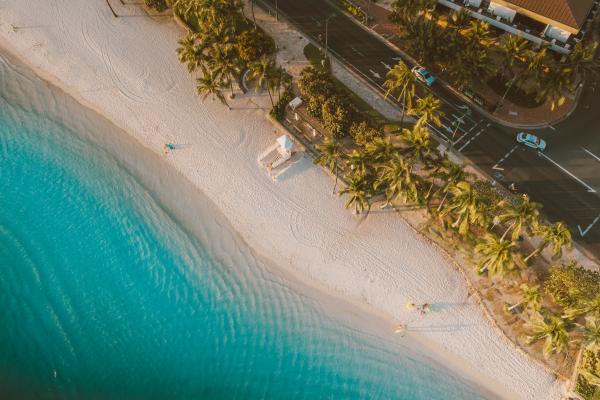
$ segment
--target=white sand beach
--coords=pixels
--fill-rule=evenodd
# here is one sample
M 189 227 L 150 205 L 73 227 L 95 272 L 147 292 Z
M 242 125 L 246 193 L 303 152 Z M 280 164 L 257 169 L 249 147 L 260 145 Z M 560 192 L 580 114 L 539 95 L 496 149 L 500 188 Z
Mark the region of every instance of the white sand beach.
M 138 7 L 115 4 L 127 17 L 115 18 L 104 0 L 4 0 L 0 6 L 0 46 L 83 104 L 102 114 L 155 154 L 162 155 L 164 142 L 180 146 L 163 158 L 163 162 L 177 169 L 213 202 L 243 239 L 256 253 L 291 274 L 352 302 L 363 302 L 376 314 L 397 322 L 407 323 L 409 328 L 405 338 L 426 354 L 500 398 L 517 399 L 559 399 L 564 388 L 563 383 L 512 349 L 485 318 L 483 313 L 469 297 L 464 279 L 435 248 L 419 236 L 397 216 L 377 209 L 366 219 L 343 209 L 344 200 L 332 194 L 333 180 L 307 158 L 295 164 L 276 183 L 257 165 L 256 157 L 275 141 L 274 126 L 252 100 L 252 96 L 242 96 L 234 102 L 232 112 L 218 102 L 200 100 L 195 94 L 194 79 L 177 60 L 175 49 L 184 32 L 170 18 L 150 19 Z M 433 312 L 421 317 L 404 307 L 408 301 L 433 304 Z M 175 204 L 180 193 L 170 193 Z M 387 325 L 392 332 L 394 323 Z

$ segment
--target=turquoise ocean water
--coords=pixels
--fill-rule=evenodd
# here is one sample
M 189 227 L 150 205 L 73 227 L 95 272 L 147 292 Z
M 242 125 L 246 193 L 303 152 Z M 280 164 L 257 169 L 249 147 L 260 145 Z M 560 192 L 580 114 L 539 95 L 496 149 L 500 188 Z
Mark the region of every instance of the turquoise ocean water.
M 481 399 L 480 394 L 444 369 L 416 357 L 396 343 L 388 343 L 327 312 L 314 299 L 272 273 L 229 233 L 213 234 L 215 221 L 207 217 L 207 233 L 199 239 L 187 232 L 124 165 L 107 151 L 51 116 L 57 112 L 56 99 L 41 82 L 22 76 L 3 62 L 1 70 L 0 115 L 0 399 L 56 398 L 81 399 Z M 35 98 L 36 107 L 26 104 L 26 98 Z

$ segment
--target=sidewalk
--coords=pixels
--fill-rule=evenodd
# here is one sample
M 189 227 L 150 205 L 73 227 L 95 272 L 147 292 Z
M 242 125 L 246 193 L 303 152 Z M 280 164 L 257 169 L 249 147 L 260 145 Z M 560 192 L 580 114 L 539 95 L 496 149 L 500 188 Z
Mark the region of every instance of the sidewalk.
M 285 68 L 297 80 L 302 70 L 311 65 L 304 55 L 304 47 L 311 42 L 301 33 L 292 28 L 286 23 L 277 20 L 257 4 L 254 8 L 254 12 L 257 23 L 270 36 L 274 39 L 278 50 L 276 62 Z M 379 113 L 388 119 L 393 121 L 401 119 L 401 111 L 394 105 L 383 99 L 381 95 L 360 79 L 355 76 L 337 60 L 331 58 L 331 71 L 334 76 L 353 92 L 364 100 Z M 244 11 L 246 15 L 251 15 L 249 3 L 247 1 Z
M 494 120 L 500 124 L 515 127 L 544 127 L 561 121 L 567 117 L 573 112 L 577 105 L 578 94 L 567 98 L 565 104 L 550 112 L 549 101 L 535 108 L 525 108 L 505 100 L 501 109 L 492 113 L 489 107 L 498 103 L 502 97 L 486 84 L 478 84 L 473 87 L 474 92 L 485 100 L 487 107 L 483 108 L 476 105 L 462 93 L 445 82 L 438 81 L 460 96 L 487 117 Z M 398 27 L 389 21 L 392 0 L 385 0 L 382 5 L 370 4 L 368 0 L 352 0 L 365 10 L 369 9 L 369 15 L 373 18 L 370 29 L 396 47 L 403 50 L 407 48 L 400 37 L 400 31 Z

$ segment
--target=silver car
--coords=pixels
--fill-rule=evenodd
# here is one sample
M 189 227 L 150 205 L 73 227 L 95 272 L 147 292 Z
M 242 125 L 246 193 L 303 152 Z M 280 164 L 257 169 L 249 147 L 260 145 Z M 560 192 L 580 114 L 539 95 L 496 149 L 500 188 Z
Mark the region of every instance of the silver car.
M 542 139 L 532 134 L 527 133 L 523 132 L 518 133 L 516 138 L 517 142 L 538 150 L 544 151 L 546 147 L 546 142 Z

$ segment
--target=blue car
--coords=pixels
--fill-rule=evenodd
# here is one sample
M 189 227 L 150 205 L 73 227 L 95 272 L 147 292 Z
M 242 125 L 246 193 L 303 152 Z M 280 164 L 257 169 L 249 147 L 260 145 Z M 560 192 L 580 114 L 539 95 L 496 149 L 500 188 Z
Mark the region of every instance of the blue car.
M 523 132 L 518 133 L 516 138 L 517 142 L 538 150 L 544 151 L 546 147 L 546 142 L 542 139 L 532 134 L 527 133 Z
M 414 66 L 411 71 L 415 75 L 417 79 L 424 83 L 428 86 L 430 86 L 435 82 L 436 78 L 428 71 L 423 67 L 419 66 Z

